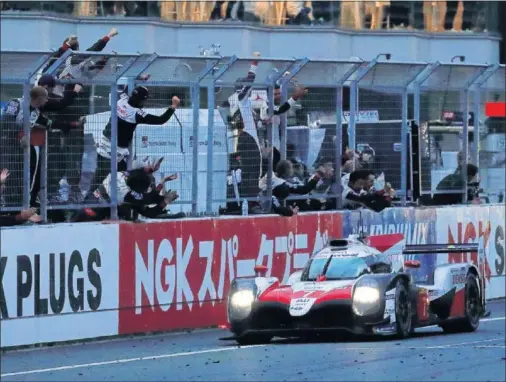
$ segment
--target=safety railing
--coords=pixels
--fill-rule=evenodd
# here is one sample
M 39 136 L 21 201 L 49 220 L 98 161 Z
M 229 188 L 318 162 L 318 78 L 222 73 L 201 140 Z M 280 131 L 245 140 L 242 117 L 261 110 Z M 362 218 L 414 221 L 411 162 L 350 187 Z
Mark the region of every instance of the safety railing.
M 343 187 L 349 187 L 348 180 L 342 182 L 341 175 L 357 169 L 368 169 L 376 175 L 381 174 L 396 192 L 400 204 L 423 200 L 428 195 L 464 193 L 469 180 L 460 169 L 469 162 L 479 166 L 481 179 L 495 203 L 504 192 L 504 118 L 486 118 L 485 103 L 504 100 L 504 65 L 470 65 L 462 63 L 395 62 L 389 54 L 381 54 L 369 63 L 356 57 L 348 60 L 329 60 L 302 58 L 224 57 L 217 55 L 187 57 L 173 57 L 150 54 L 125 55 L 69 51 L 55 60 L 50 52 L 1 52 L 2 113 L 0 167 L 9 169 L 10 175 L 2 189 L 0 211 L 13 211 L 36 204 L 45 220 L 61 221 L 63 212 L 101 207 L 110 208 L 111 218 L 118 218 L 118 206 L 123 203 L 123 172 L 150 162 L 162 161 L 153 179 L 158 183 L 171 178 L 163 190 L 176 190 L 180 198 L 171 204 L 170 211 L 194 215 L 206 215 L 247 213 L 242 207 L 247 203 L 249 213 L 272 212 L 272 202 L 295 206 L 301 210 L 341 209 Z M 30 99 L 30 91 L 43 73 L 54 76 L 58 83 L 51 97 L 69 90 L 80 90 L 69 107 L 57 112 L 42 112 L 51 122 L 42 134 L 37 127 L 37 100 Z M 125 109 L 121 94 L 131 95 L 136 86 L 143 86 L 150 92 L 143 112 L 159 116 L 171 105 L 177 106 L 176 112 L 160 126 L 139 124 L 127 145 L 124 137 L 125 121 L 135 122 L 135 109 Z M 315 187 L 280 196 L 272 189 L 284 183 L 303 185 L 316 170 L 326 175 Z M 463 184 L 452 178 L 461 176 Z M 258 68 L 251 72 L 252 62 Z

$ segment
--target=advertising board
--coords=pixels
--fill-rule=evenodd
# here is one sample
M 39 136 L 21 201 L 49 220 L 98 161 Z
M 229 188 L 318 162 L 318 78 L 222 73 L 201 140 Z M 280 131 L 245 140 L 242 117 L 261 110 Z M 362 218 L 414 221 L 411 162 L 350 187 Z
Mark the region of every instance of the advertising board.
M 6 347 L 51 342 L 66 341 L 116 335 L 118 330 L 118 225 L 79 224 L 77 225 L 60 225 L 52 227 L 41 227 L 33 226 L 20 229 L 4 229 L 0 231 L 1 256 L 0 261 L 0 290 L 1 346 Z
M 343 217 L 343 233 L 345 236 L 352 233 L 358 233 L 360 229 L 366 234 L 371 236 L 378 235 L 400 233 L 404 235 L 406 244 L 436 244 L 436 209 L 392 208 L 378 213 L 366 209 L 350 212 L 346 212 Z M 414 255 L 408 260 L 419 260 L 422 266 L 418 269 L 410 270 L 414 278 L 419 282 L 427 281 L 433 271 L 436 264 L 446 261 L 446 256 L 430 254 L 423 254 L 419 255 Z M 402 248 L 395 248 L 399 250 Z
M 481 238 L 483 242 L 486 260 L 482 270 L 487 280 L 486 295 L 487 299 L 505 296 L 506 267 L 505 262 L 505 231 L 506 205 L 454 207 L 437 208 L 437 238 L 439 242 L 458 243 L 477 243 Z M 457 253 L 448 255 L 449 262 L 476 261 L 473 257 L 463 253 Z
M 303 267 L 311 254 L 324 246 L 330 236 L 340 237 L 342 231 L 341 216 L 335 213 L 324 213 L 284 218 L 274 216 L 251 218 L 229 218 L 142 224 L 120 224 L 120 261 L 119 334 L 149 332 L 180 328 L 196 328 L 226 323 L 225 301 L 231 281 L 236 277 L 254 276 L 254 265 L 261 264 L 268 266 L 268 276 L 276 276 L 285 283 L 292 272 Z

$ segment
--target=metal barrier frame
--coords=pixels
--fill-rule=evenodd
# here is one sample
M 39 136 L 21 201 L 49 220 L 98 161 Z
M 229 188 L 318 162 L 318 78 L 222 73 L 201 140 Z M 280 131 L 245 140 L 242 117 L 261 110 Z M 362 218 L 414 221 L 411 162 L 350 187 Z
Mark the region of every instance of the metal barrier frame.
M 356 128 L 358 108 L 358 95 L 361 87 L 368 88 L 361 83 L 370 71 L 382 65 L 420 65 L 420 70 L 410 78 L 406 77 L 401 86 L 384 84 L 373 85 L 373 89 L 392 89 L 401 96 L 402 118 L 401 140 L 402 144 L 401 188 L 399 192 L 404 206 L 410 195 L 408 188 L 408 157 L 410 149 L 408 122 L 410 118 L 408 112 L 409 94 L 413 96 L 413 120 L 420 126 L 420 101 L 422 91 L 441 90 L 437 87 L 424 85 L 441 67 L 470 67 L 479 69 L 461 85 L 451 88 L 449 83 L 441 89 L 460 91 L 464 116 L 469 114 L 469 102 L 471 93 L 474 101 L 474 129 L 479 132 L 480 99 L 488 80 L 497 73 L 505 70 L 505 65 L 478 65 L 432 62 L 390 61 L 388 55 L 381 54 L 371 61 L 365 61 L 361 59 L 337 60 L 311 59 L 307 57 L 297 58 L 286 58 L 199 56 L 162 56 L 155 54 L 115 54 L 99 52 L 75 52 L 68 50 L 60 58 L 53 60 L 51 52 L 40 52 L 41 56 L 28 71 L 25 78 L 1 76 L 2 83 L 23 85 L 23 95 L 27 99 L 35 76 L 45 67 L 49 67 L 45 73 L 55 75 L 69 57 L 119 57 L 125 60 L 120 69 L 105 78 L 58 79 L 59 84 L 81 84 L 94 87 L 96 85 L 109 86 L 111 90 L 111 105 L 117 104 L 117 87 L 125 80 L 130 92 L 140 81 L 139 76 L 159 59 L 199 60 L 207 63 L 193 81 L 152 80 L 142 81 L 142 85 L 161 86 L 177 85 L 190 88 L 191 101 L 193 106 L 193 136 L 198 138 L 199 128 L 200 88 L 207 88 L 208 117 L 207 140 L 212 143 L 214 130 L 215 87 L 238 85 L 237 81 L 223 81 L 224 76 L 232 70 L 235 64 L 248 61 L 287 63 L 286 67 L 250 85 L 253 88 L 267 88 L 268 100 L 268 115 L 272 117 L 274 110 L 274 88 L 277 83 L 281 86 L 281 102 L 286 102 L 289 84 L 305 69 L 310 69 L 312 64 L 352 65 L 332 81 L 307 81 L 303 86 L 322 87 L 336 89 L 336 137 L 342 137 L 343 96 L 342 91 L 345 86 L 350 87 L 350 115 L 348 129 L 350 148 L 356 149 Z M 46 222 L 48 209 L 71 209 L 97 206 L 93 205 L 73 205 L 47 206 L 47 152 L 45 148 L 42 158 L 41 201 L 41 214 Z M 213 144 L 207 144 L 206 215 L 212 214 L 214 200 L 213 193 Z M 199 144 L 193 146 L 192 189 L 192 215 L 197 215 Z M 29 207 L 30 192 L 30 150 L 25 148 L 24 153 L 23 184 L 23 208 Z M 286 113 L 280 119 L 281 158 L 286 160 L 287 128 Z M 111 144 L 111 182 L 117 183 L 117 144 Z M 118 132 L 116 108 L 111 107 L 111 141 L 116 142 Z M 272 155 L 271 151 L 267 176 L 268 186 L 266 199 L 272 203 Z M 340 175 L 342 151 L 342 138 L 337 140 L 335 171 Z M 111 219 L 117 219 L 117 189 L 111 188 Z M 467 165 L 468 149 L 468 120 L 464 118 L 463 126 L 464 154 Z M 30 136 L 29 117 L 29 104 L 25 103 L 23 129 L 26 136 Z M 474 139 L 475 156 L 471 161 L 479 163 L 479 139 Z M 1 53 L 19 54 L 40 53 L 36 51 L 6 51 Z M 268 141 L 272 143 L 272 128 L 268 128 Z M 488 90 L 505 90 L 499 87 L 486 86 Z M 336 196 L 339 209 L 341 201 L 340 192 Z M 3 211 L 20 209 L 16 207 L 7 207 Z M 380 56 L 387 56 L 388 60 L 380 60 Z M 337 188 L 341 191 L 341 181 Z M 420 194 L 428 194 L 421 189 Z
M 469 92 L 475 83 L 492 65 L 459 63 L 445 63 L 437 62 L 428 66 L 427 72 L 422 73 L 422 77 L 416 80 L 413 89 L 415 100 L 415 120 L 419 126 L 420 118 L 420 94 L 421 90 L 429 91 L 440 90 L 448 91 L 451 90 L 460 92 L 463 117 L 463 155 L 465 159 L 464 166 L 467 166 L 468 162 L 469 145 L 468 128 L 469 105 Z M 458 67 L 467 68 L 473 68 L 477 69 L 475 73 L 469 77 L 463 85 L 457 86 L 450 86 L 449 82 L 444 86 L 440 85 L 436 86 L 424 86 L 424 83 L 440 68 L 449 67 L 451 70 Z M 467 204 L 467 173 L 462 171 L 462 179 L 464 187 L 462 191 L 462 201 Z M 449 191 L 423 191 L 422 183 L 420 178 L 420 195 L 435 194 L 444 194 Z M 475 118 L 475 127 L 478 121 L 478 133 L 479 129 L 479 111 Z M 474 145 L 479 145 L 479 133 L 474 140 Z M 450 81 L 449 77 L 447 81 Z M 419 175 L 421 177 L 421 171 Z
M 45 73 L 55 76 L 58 69 L 65 63 L 68 58 L 77 57 L 106 57 L 110 58 L 119 57 L 128 57 L 127 61 L 123 64 L 123 68 L 118 73 L 117 66 L 114 80 L 100 80 L 86 78 L 72 79 L 59 79 L 57 83 L 64 84 L 101 85 L 110 86 L 111 91 L 111 142 L 117 142 L 118 127 L 117 114 L 117 107 L 112 107 L 117 104 L 118 99 L 117 88 L 118 79 L 135 63 L 140 56 L 139 54 L 115 54 L 99 52 L 75 52 L 71 50 L 67 50 L 64 54 L 53 63 Z M 45 148 L 41 164 L 42 169 L 41 178 L 41 215 L 46 222 L 47 220 L 47 210 L 86 208 L 96 207 L 96 205 L 73 205 L 69 204 L 65 205 L 48 206 L 47 199 L 47 149 Z M 111 184 L 117 184 L 117 144 L 111 144 Z M 118 202 L 117 195 L 117 187 L 111 187 L 111 202 L 103 205 L 111 208 L 111 219 L 115 220 L 118 218 L 117 211 Z

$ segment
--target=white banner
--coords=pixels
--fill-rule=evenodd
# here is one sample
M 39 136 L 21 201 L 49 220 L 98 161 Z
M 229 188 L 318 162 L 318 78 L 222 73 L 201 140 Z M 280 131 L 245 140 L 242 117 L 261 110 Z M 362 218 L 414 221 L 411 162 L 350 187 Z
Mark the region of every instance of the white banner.
M 477 243 L 479 239 L 483 239 L 486 258 L 486 262 L 484 270 L 487 281 L 486 289 L 486 295 L 487 299 L 502 297 L 506 296 L 505 288 L 506 276 L 505 241 L 505 213 L 506 205 L 500 205 L 455 207 L 437 208 L 437 243 Z M 469 256 L 463 261 L 470 260 Z M 452 259 L 450 256 L 450 261 L 460 259 Z
M 1 346 L 6 347 L 51 342 L 66 341 L 115 335 L 118 333 L 118 307 L 119 225 L 89 224 L 85 223 L 76 225 L 36 226 L 17 229 L 2 229 L 0 233 L 1 253 L 0 263 L 1 287 L 0 294 Z

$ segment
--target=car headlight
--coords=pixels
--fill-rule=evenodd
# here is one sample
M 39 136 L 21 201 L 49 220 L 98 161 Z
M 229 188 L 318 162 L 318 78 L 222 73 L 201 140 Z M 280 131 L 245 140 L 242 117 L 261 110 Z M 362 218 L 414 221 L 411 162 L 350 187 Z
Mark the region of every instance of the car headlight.
M 250 290 L 241 290 L 234 293 L 231 298 L 231 304 L 235 307 L 240 308 L 244 308 L 251 307 L 251 306 L 255 299 L 255 297 L 252 291 Z
M 375 313 L 379 310 L 380 306 L 380 297 L 379 284 L 374 280 L 370 279 L 366 279 L 359 283 L 355 288 L 353 296 L 353 310 L 356 315 L 362 316 Z
M 251 290 L 238 290 L 232 294 L 229 304 L 229 311 L 232 319 L 244 319 L 250 314 L 255 298 L 254 292 Z

